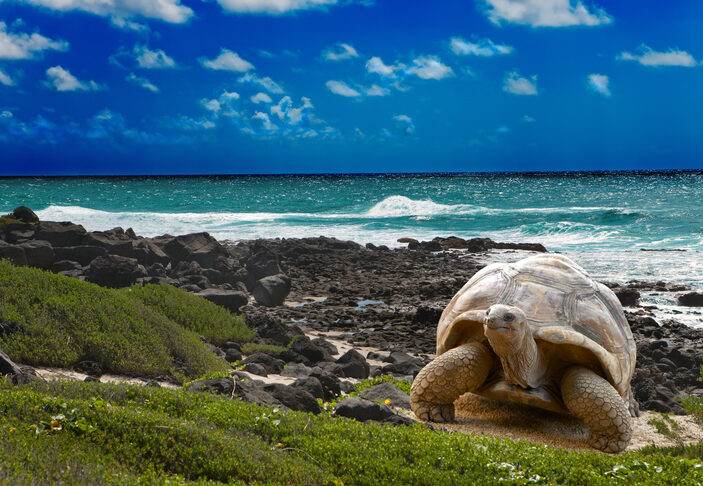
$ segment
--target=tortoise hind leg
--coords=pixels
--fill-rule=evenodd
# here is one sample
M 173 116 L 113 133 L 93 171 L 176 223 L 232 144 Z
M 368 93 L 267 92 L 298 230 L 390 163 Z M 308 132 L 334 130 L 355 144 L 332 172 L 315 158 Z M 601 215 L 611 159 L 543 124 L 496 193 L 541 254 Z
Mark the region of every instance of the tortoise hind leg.
M 466 392 L 474 391 L 486 380 L 493 363 L 490 351 L 481 343 L 473 342 L 452 349 L 441 355 L 431 362 L 420 371 L 413 382 L 410 396 L 412 410 L 419 419 L 424 421 L 449 422 L 454 420 L 454 401 Z
M 592 371 L 586 368 L 577 366 L 568 369 L 561 381 L 562 398 L 567 408 L 575 415 L 586 423 L 590 429 L 589 443 L 593 447 L 604 452 L 615 453 L 623 451 L 628 445 L 632 435 L 632 428 L 630 420 L 630 412 L 623 399 L 609 382 Z

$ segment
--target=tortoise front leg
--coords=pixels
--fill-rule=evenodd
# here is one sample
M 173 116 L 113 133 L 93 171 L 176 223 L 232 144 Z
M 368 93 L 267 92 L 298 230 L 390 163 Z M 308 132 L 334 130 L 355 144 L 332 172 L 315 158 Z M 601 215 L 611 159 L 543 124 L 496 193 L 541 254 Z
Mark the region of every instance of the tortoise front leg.
M 492 356 L 484 344 L 473 342 L 454 348 L 439 356 L 422 369 L 416 377 L 412 384 L 410 397 L 412 410 L 420 420 L 438 422 L 449 422 L 454 420 L 454 401 L 466 392 L 474 391 L 486 380 L 493 363 Z
M 623 399 L 609 382 L 589 369 L 582 367 L 573 367 L 568 369 L 561 381 L 562 398 L 567 408 L 590 427 L 589 443 L 593 447 L 604 452 L 615 453 L 623 451 L 628 445 L 632 435 L 632 428 L 630 420 L 630 412 Z

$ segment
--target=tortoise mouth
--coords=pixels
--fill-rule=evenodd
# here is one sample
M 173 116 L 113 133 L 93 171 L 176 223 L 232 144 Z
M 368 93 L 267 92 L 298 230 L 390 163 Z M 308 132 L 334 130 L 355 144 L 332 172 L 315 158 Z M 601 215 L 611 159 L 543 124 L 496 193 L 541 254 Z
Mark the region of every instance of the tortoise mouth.
M 511 333 L 516 332 L 516 328 L 507 324 L 501 324 L 490 322 L 490 321 L 486 323 L 486 330 L 490 331 L 499 332 L 509 332 Z

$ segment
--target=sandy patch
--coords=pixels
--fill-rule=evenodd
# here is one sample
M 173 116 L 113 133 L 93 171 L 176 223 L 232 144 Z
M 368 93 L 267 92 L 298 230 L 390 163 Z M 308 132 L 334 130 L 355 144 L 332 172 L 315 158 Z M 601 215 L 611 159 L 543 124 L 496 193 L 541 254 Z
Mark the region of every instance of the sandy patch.
M 438 428 L 443 430 L 530 441 L 570 449 L 594 450 L 585 442 L 588 436 L 588 428 L 573 417 L 520 405 L 489 400 L 475 395 L 467 394 L 456 401 L 456 424 L 434 424 Z M 676 440 L 658 433 L 655 427 L 649 423 L 650 419 L 657 418 L 661 419 L 661 415 L 655 412 L 643 411 L 640 417 L 632 419 L 633 425 L 633 436 L 627 450 L 635 450 L 649 445 L 666 446 L 680 445 Z M 679 426 L 677 433 L 682 444 L 691 444 L 703 440 L 703 427 L 695 423 L 690 416 L 669 415 Z

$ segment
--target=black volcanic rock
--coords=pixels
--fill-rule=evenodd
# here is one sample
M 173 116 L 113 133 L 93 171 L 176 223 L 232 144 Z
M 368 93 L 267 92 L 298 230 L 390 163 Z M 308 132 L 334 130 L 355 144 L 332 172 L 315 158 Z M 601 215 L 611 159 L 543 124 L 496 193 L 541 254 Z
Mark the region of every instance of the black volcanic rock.
M 258 280 L 251 293 L 259 304 L 269 307 L 274 307 L 282 305 L 290 291 L 291 287 L 291 281 L 289 277 L 284 274 L 279 274 L 271 276 L 265 277 Z
M 92 282 L 103 286 L 117 288 L 129 286 L 136 282 L 137 278 L 148 276 L 143 266 L 139 265 L 136 259 L 115 255 L 96 257 L 91 263 L 88 269 L 87 275 L 87 279 Z
M 35 223 L 39 222 L 38 216 L 29 208 L 25 206 L 19 206 L 13 210 L 12 214 L 14 218 L 25 223 Z
M 87 236 L 87 232 L 82 226 L 67 222 L 55 222 L 43 221 L 37 224 L 35 239 L 48 241 L 54 247 L 77 246 L 85 244 Z
M 682 295 L 678 297 L 679 304 L 686 306 L 693 306 L 698 307 L 703 306 L 703 293 L 697 292 L 691 292 Z

